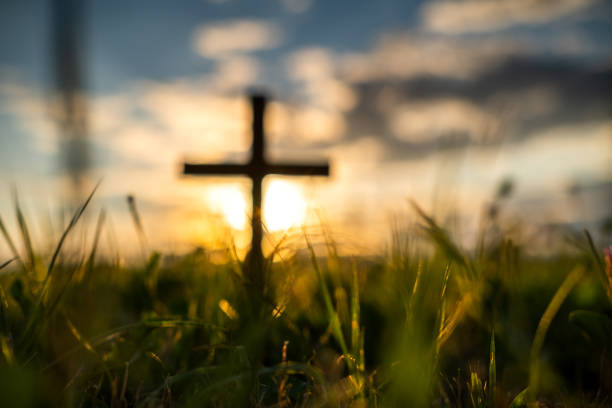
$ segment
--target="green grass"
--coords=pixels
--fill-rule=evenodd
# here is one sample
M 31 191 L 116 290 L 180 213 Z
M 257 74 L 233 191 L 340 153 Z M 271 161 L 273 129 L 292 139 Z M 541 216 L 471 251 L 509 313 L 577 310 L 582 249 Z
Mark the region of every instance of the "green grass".
M 451 407 L 566 406 L 595 407 L 612 405 L 612 307 L 610 266 L 588 233 L 571 248 L 543 256 L 528 255 L 523 248 L 492 229 L 484 229 L 476 251 L 464 251 L 432 216 L 414 206 L 422 226 L 419 231 L 395 232 L 388 251 L 376 257 L 341 257 L 329 237 L 326 256 L 317 255 L 306 232 L 303 249 L 286 251 L 280 243 L 267 263 L 261 292 L 250 284 L 238 259 L 221 266 L 210 261 L 206 250 L 199 249 L 179 258 L 151 251 L 133 197 L 128 202 L 145 260 L 140 266 L 126 267 L 98 255 L 98 244 L 105 232 L 105 212 L 99 215 L 91 246 L 78 251 L 64 247 L 92 197 L 76 210 L 51 254 L 39 253 L 33 246 L 26 220 L 15 198 L 18 233 L 12 236 L 0 217 L 0 232 L 11 259 L 0 259 L 0 407 L 60 406 L 137 407 L 182 406 L 350 407 L 443 406 Z

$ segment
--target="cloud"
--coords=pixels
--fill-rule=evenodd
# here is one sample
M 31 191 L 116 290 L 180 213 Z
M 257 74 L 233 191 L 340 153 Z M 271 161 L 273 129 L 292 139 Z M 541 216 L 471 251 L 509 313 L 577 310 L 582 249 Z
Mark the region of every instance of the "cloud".
M 344 118 L 340 113 L 327 111 L 314 108 L 302 108 L 295 111 L 294 120 L 295 130 L 297 130 L 297 135 L 301 140 L 305 140 L 311 142 L 333 142 L 339 139 L 343 136 L 346 126 Z
M 322 56 L 306 54 L 299 62 L 303 64 L 302 70 L 296 70 L 294 75 L 313 75 L 315 62 L 323 68 L 326 61 L 333 63 L 336 76 L 350 83 L 364 83 L 377 80 L 403 80 L 421 76 L 443 77 L 461 80 L 470 80 L 504 63 L 509 59 L 526 58 L 541 59 L 545 54 L 551 62 L 553 56 L 561 61 L 568 58 L 577 58 L 591 59 L 596 56 L 603 60 L 609 59 L 609 50 L 597 43 L 582 31 L 569 28 L 563 28 L 544 34 L 535 35 L 527 32 L 514 33 L 510 35 L 502 32 L 473 35 L 449 35 L 416 30 L 392 32 L 380 35 L 370 48 L 362 51 L 328 56 L 327 60 Z
M 530 89 L 519 89 L 492 95 L 487 103 L 481 103 L 464 98 L 454 97 L 431 98 L 402 101 L 396 99 L 394 106 L 388 106 L 380 112 L 387 112 L 388 127 L 392 135 L 399 140 L 414 144 L 438 141 L 469 143 L 486 143 L 500 140 L 518 130 L 515 123 L 520 123 L 554 114 L 560 107 L 559 97 L 553 88 L 535 85 Z
M 444 0 L 426 3 L 422 11 L 422 20 L 424 28 L 431 31 L 448 34 L 454 34 L 472 32 L 485 32 L 498 30 L 521 24 L 535 24 L 544 23 L 564 17 L 580 11 L 595 3 L 595 0 L 558 0 L 554 1 L 536 0 L 475 0 L 453 1 Z
M 347 178 L 353 181 L 362 177 L 364 173 L 370 172 L 378 168 L 383 160 L 387 152 L 387 146 L 377 137 L 373 135 L 367 135 L 356 140 L 352 140 L 335 146 L 331 149 L 333 154 L 337 157 L 335 164 L 336 177 Z
M 286 61 L 287 75 L 299 85 L 299 91 L 305 98 L 308 103 L 314 106 L 332 111 L 346 111 L 352 109 L 357 101 L 357 96 L 346 82 L 340 80 L 336 72 L 336 56 L 329 49 L 318 47 L 311 47 L 298 50 L 290 55 Z
M 57 127 L 53 120 L 51 105 L 41 92 L 20 82 L 17 76 L 8 75 L 6 80 L 0 81 L 0 110 L 8 113 L 13 117 L 18 119 L 18 124 L 31 138 L 32 145 L 37 151 L 47 154 L 54 154 L 58 152 L 59 145 L 58 140 Z
M 611 90 L 612 67 L 601 66 L 595 67 L 530 58 L 511 58 L 492 66 L 472 79 L 459 79 L 439 77 L 424 74 L 402 80 L 382 78 L 354 84 L 353 88 L 359 98 L 359 104 L 346 115 L 347 129 L 345 133 L 349 138 L 367 134 L 379 134 L 391 147 L 390 151 L 394 160 L 404 160 L 430 154 L 441 149 L 452 149 L 483 141 L 497 145 L 503 141 L 516 141 L 539 135 L 535 131 L 558 125 L 602 120 L 609 118 L 611 105 L 609 97 Z
M 502 37 L 473 39 L 456 37 L 452 38 L 408 32 L 389 34 L 380 37 L 371 50 L 361 53 L 344 54 L 339 60 L 340 76 L 351 82 L 365 82 L 382 79 L 388 80 L 399 79 L 406 79 L 421 75 L 426 75 L 459 79 L 469 79 L 484 71 L 510 55 L 528 55 L 532 53 L 533 46 L 527 41 L 519 41 Z
M 288 74 L 292 79 L 300 81 L 309 81 L 329 78 L 334 75 L 334 55 L 330 50 L 322 47 L 307 47 L 294 52 L 287 58 L 287 66 Z
M 155 168 L 174 166 L 183 157 L 209 162 L 246 160 L 250 146 L 250 105 L 242 95 L 225 96 L 224 91 L 216 86 L 220 74 L 194 79 L 161 83 L 155 82 L 143 82 L 120 94 L 94 99 L 91 104 L 92 108 L 91 116 L 95 131 L 91 133 L 94 141 L 125 162 L 136 162 Z M 266 127 L 269 144 L 273 151 L 286 150 L 291 146 L 299 146 L 301 151 L 315 145 L 328 145 L 343 137 L 347 126 L 342 112 L 303 104 L 288 104 L 272 100 L 266 120 Z
M 490 132 L 492 127 L 499 128 L 499 120 L 481 108 L 465 100 L 447 98 L 443 99 L 423 102 L 415 102 L 403 104 L 392 110 L 389 120 L 389 126 L 393 135 L 401 140 L 416 143 L 430 141 L 437 138 L 459 136 L 476 141 L 479 141 L 486 136 L 485 131 Z
M 266 123 L 270 142 L 282 145 L 305 146 L 315 144 L 328 144 L 336 142 L 343 137 L 347 126 L 343 114 L 337 111 L 323 109 L 311 106 L 301 106 L 289 105 L 278 102 L 271 102 L 269 110 L 270 114 Z
M 207 24 L 197 29 L 194 35 L 193 42 L 196 52 L 205 57 L 215 59 L 238 53 L 242 53 L 274 48 L 280 44 L 281 40 L 280 29 L 273 23 L 264 20 L 246 19 L 240 20 L 233 20 L 218 22 Z
M 260 65 L 256 59 L 246 56 L 233 56 L 217 61 L 217 69 L 215 74 L 211 81 L 211 85 L 218 90 L 222 91 L 241 90 L 256 82 L 261 70 Z
M 232 152 L 248 149 L 248 141 L 244 135 L 247 128 L 244 119 L 240 117 L 240 113 L 245 111 L 242 98 L 220 96 L 207 90 L 202 83 L 187 81 L 179 81 L 172 83 L 143 85 L 135 91 L 134 102 L 146 114 L 146 118 L 140 119 L 128 116 L 125 123 L 144 122 L 151 129 L 155 125 L 161 129 L 166 146 L 161 157 L 150 157 L 154 161 L 158 161 L 162 158 L 173 160 L 189 152 L 209 160 L 220 160 Z
M 310 142 L 328 143 L 336 142 L 344 136 L 346 128 L 345 113 L 355 107 L 357 100 L 357 95 L 347 83 L 340 80 L 337 74 L 337 57 L 331 50 L 321 47 L 310 47 L 296 50 L 286 58 L 285 64 L 288 77 L 294 81 L 298 92 L 304 102 L 299 106 L 286 111 L 288 130 L 303 140 Z
M 490 178 L 490 171 L 500 176 L 506 174 L 512 175 L 521 186 L 522 192 L 534 195 L 548 194 L 566 190 L 569 182 L 577 176 L 592 180 L 609 179 L 610 164 L 612 159 L 612 120 L 602 120 L 552 126 L 539 130 L 534 130 L 525 141 L 506 145 L 504 149 L 499 151 L 496 161 L 495 168 L 491 168 L 491 160 L 486 149 L 473 149 L 474 153 L 470 159 L 470 165 L 474 167 L 483 178 Z

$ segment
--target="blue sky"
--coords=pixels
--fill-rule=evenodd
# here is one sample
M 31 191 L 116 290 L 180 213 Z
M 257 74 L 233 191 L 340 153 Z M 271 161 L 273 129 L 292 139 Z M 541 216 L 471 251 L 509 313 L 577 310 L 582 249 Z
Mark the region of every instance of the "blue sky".
M 87 1 L 85 9 L 85 76 L 90 122 L 91 179 L 105 178 L 96 205 L 112 209 L 118 226 L 125 224 L 124 194 L 133 193 L 140 201 L 151 230 L 163 232 L 158 244 L 187 245 L 210 242 L 200 237 L 219 225 L 212 218 L 238 190 L 246 198 L 249 185 L 240 180 L 206 182 L 181 179 L 177 170 L 185 157 L 208 161 L 240 160 L 248 148 L 248 108 L 243 99 L 248 88 L 268 89 L 275 101 L 267 118 L 271 157 L 299 159 L 325 157 L 332 161 L 332 180 L 294 181 L 313 210 L 323 209 L 341 240 L 367 229 L 373 245 L 380 245 L 388 234 L 390 214 L 408 214 L 407 198 L 413 198 L 441 216 L 455 210 L 471 225 L 502 179 L 513 178 L 517 188 L 507 213 L 543 223 L 581 223 L 591 227 L 610 214 L 606 204 L 612 192 L 612 88 L 612 5 L 604 0 L 516 1 L 333 1 L 302 0 L 236 1 Z M 65 185 L 60 138 L 53 121 L 50 6 L 47 2 L 6 0 L 0 4 L 0 183 L 0 214 L 9 219 L 11 210 L 10 184 L 17 185 L 32 214 L 53 212 L 65 202 L 58 186 Z M 569 187 L 583 186 L 580 200 L 568 195 Z

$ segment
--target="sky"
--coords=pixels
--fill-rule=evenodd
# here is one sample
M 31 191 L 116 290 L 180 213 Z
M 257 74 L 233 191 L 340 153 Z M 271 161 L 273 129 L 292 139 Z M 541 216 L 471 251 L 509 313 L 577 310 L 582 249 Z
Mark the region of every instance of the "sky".
M 266 120 L 269 160 L 327 160 L 331 163 L 331 178 L 267 177 L 264 217 L 271 231 L 268 246 L 288 227 L 304 224 L 319 232 L 323 224 L 346 252 L 373 252 L 385 246 L 396 223 L 412 220 L 411 199 L 441 219 L 453 214 L 459 221 L 458 235 L 469 237 L 503 180 L 513 180 L 513 194 L 504 204 L 504 215 L 532 226 L 567 225 L 594 229 L 611 214 L 612 170 L 612 3 L 604 0 L 513 1 L 471 0 L 404 1 L 400 0 L 362 1 L 280 0 L 85 1 L 82 33 L 83 65 L 88 124 L 87 144 L 91 161 L 86 185 L 91 188 L 102 179 L 89 215 L 91 221 L 102 207 L 108 211 L 109 246 L 127 251 L 138 241 L 130 221 L 125 196 L 134 194 L 151 247 L 173 252 L 185 251 L 197 245 L 222 248 L 232 239 L 240 249 L 248 245 L 249 180 L 181 177 L 180 170 L 185 159 L 214 163 L 246 161 L 250 142 L 249 90 L 263 90 L 271 97 Z M 57 127 L 52 51 L 51 2 L 6 0 L 0 3 L 0 216 L 14 229 L 14 186 L 40 246 L 50 245 L 66 221 L 59 214 L 69 205 L 62 136 Z

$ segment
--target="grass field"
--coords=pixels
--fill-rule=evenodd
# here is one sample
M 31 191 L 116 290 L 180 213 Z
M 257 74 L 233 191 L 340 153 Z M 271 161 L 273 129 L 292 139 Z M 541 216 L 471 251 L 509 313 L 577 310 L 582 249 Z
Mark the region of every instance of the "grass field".
M 89 406 L 98 407 L 221 406 L 309 407 L 314 406 L 371 407 L 499 407 L 544 406 L 595 407 L 612 406 L 612 274 L 609 255 L 586 234 L 573 238 L 571 243 L 551 254 L 535 256 L 494 228 L 483 228 L 479 246 L 469 251 L 461 249 L 441 226 L 415 206 L 422 228 L 406 233 L 395 231 L 387 251 L 375 257 L 340 257 L 332 239 L 326 241 L 325 256 L 314 250 L 306 233 L 302 249 L 277 247 L 264 268 L 262 282 L 253 282 L 249 271 L 236 260 L 221 265 L 211 262 L 205 249 L 178 257 L 151 251 L 140 265 L 125 267 L 117 258 L 96 256 L 99 237 L 105 233 L 103 214 L 90 244 L 79 250 L 64 248 L 88 203 L 77 211 L 51 254 L 33 249 L 26 220 L 17 206 L 18 232 L 11 235 L 0 218 L 2 242 L 13 254 L 14 260 L 0 260 L 0 407 Z

